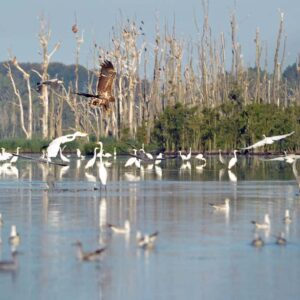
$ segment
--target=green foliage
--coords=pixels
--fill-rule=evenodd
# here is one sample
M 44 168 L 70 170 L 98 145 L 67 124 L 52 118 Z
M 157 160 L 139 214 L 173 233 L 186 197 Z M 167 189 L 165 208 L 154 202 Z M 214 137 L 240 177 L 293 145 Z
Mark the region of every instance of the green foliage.
M 173 107 L 167 107 L 164 113 L 161 114 L 155 124 L 153 131 L 153 141 L 161 147 L 173 151 L 183 147 L 187 148 L 190 146 L 194 149 L 199 149 L 202 151 L 212 151 L 220 148 L 226 150 L 237 149 L 251 144 L 261 139 L 263 134 L 268 136 L 284 134 L 293 131 L 297 131 L 294 135 L 285 140 L 283 140 L 268 147 L 269 150 L 281 150 L 285 149 L 296 150 L 298 145 L 300 145 L 300 139 L 297 134 L 300 130 L 300 107 L 296 106 L 283 109 L 271 104 L 252 104 L 245 106 L 241 105 L 239 96 L 235 94 L 236 96 L 230 100 L 215 108 L 205 108 L 199 112 L 194 108 L 185 108 L 181 104 L 177 104 Z

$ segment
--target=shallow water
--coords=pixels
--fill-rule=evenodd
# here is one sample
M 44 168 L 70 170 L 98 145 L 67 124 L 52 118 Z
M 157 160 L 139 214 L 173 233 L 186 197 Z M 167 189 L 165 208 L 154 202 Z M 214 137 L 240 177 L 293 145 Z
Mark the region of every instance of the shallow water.
M 300 292 L 300 222 L 298 217 L 300 213 L 299 186 L 291 165 L 275 162 L 266 162 L 259 159 L 239 157 L 239 162 L 230 175 L 219 163 L 216 157 L 209 157 L 206 165 L 202 170 L 197 161 L 192 160 L 189 166 L 182 166 L 181 160 L 170 160 L 162 163 L 160 167 L 141 171 L 134 168 L 124 169 L 126 157 L 111 160 L 112 164 L 108 169 L 109 178 L 106 191 L 94 190 L 95 185 L 99 187 L 96 165 L 86 176 L 84 168 L 87 160 L 81 161 L 73 158 L 69 168 L 39 164 L 29 161 L 19 160 L 15 168 L 8 169 L 0 165 L 0 208 L 4 221 L 1 231 L 2 243 L 0 250 L 1 259 L 10 259 L 10 247 L 8 240 L 11 225 L 15 223 L 22 240 L 19 248 L 19 269 L 15 272 L 0 272 L 0 299 L 195 299 L 298 299 Z M 79 239 L 87 251 L 107 245 L 107 250 L 99 262 L 81 262 L 76 259 L 76 251 L 72 244 Z M 258 250 L 250 245 L 254 232 L 251 220 L 262 220 L 265 213 L 269 213 L 271 218 L 271 231 L 258 231 L 267 244 Z M 136 230 L 148 233 L 160 230 L 154 250 L 145 250 L 137 247 L 135 239 Z M 130 220 L 132 233 L 128 236 L 113 234 L 102 224 L 110 223 L 123 225 L 126 218 Z M 226 197 L 231 200 L 229 213 L 215 212 L 208 203 L 223 203 Z M 287 246 L 277 246 L 273 235 L 277 235 L 280 231 L 284 232 L 288 241 Z M 291 211 L 293 222 L 289 225 L 284 225 L 282 219 L 287 208 Z

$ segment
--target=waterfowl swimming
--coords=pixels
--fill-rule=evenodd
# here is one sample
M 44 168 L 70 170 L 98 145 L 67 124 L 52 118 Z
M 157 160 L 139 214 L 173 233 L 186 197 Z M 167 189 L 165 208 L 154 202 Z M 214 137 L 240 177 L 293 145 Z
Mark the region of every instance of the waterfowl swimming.
M 140 231 L 138 231 L 136 237 L 137 243 L 139 247 L 146 249 L 152 248 L 154 247 L 154 243 L 159 233 L 158 231 L 153 232 L 155 233 L 150 234 L 142 235 Z
M 271 224 L 270 223 L 270 219 L 268 214 L 265 214 L 264 218 L 264 222 L 263 223 L 259 223 L 256 221 L 251 221 L 252 225 L 253 223 L 257 229 L 269 229 Z
M 20 244 L 21 239 L 19 234 L 16 230 L 16 225 L 12 225 L 11 227 L 11 231 L 9 239 L 9 241 L 12 245 L 17 246 Z
M 284 237 L 284 233 L 283 232 L 279 232 L 281 233 L 276 237 L 276 244 L 281 245 L 286 245 L 287 241 Z
M 259 237 L 257 233 L 255 233 L 253 241 L 251 243 L 252 246 L 259 248 L 264 246 L 264 242 L 260 236 Z
M 84 252 L 83 250 L 83 246 L 81 242 L 80 241 L 76 241 L 73 245 L 75 245 L 77 248 L 77 258 L 82 261 L 93 261 L 98 260 L 103 252 L 105 251 L 106 247 L 101 248 L 91 252 Z
M 211 205 L 214 209 L 219 210 L 224 210 L 222 211 L 229 210 L 230 208 L 229 203 L 230 201 L 231 200 L 227 198 L 226 197 L 225 202 L 224 204 L 219 204 L 209 203 L 209 205 Z
M 114 233 L 121 234 L 126 234 L 130 233 L 130 224 L 129 220 L 126 220 L 124 223 L 124 227 L 119 227 L 112 224 L 107 224 L 107 225 Z

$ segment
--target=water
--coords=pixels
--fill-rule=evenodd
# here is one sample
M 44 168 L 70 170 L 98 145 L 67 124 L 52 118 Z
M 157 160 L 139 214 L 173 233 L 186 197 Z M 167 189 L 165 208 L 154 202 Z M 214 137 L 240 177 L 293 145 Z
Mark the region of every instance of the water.
M 10 259 L 10 246 L 7 241 L 12 223 L 16 225 L 22 239 L 18 250 L 22 252 L 19 256 L 19 269 L 15 272 L 0 272 L 0 283 L 1 299 L 199 299 L 299 299 L 300 257 L 300 210 L 299 187 L 291 165 L 275 162 L 265 162 L 255 158 L 239 158 L 239 163 L 231 175 L 222 168 L 215 157 L 210 157 L 204 169 L 195 168 L 198 162 L 191 160 L 191 169 L 183 167 L 179 159 L 163 162 L 160 169 L 145 169 L 143 173 L 134 168 L 124 169 L 125 158 L 117 158 L 108 169 L 109 177 L 107 191 L 94 190 L 94 185 L 100 186 L 92 176 L 98 177 L 96 165 L 86 176 L 83 168 L 86 162 L 73 158 L 69 169 L 56 166 L 48 167 L 31 161 L 19 160 L 15 168 L 7 169 L 2 165 L 0 172 L 0 211 L 5 222 L 1 230 L 2 244 L 0 248 L 1 259 Z M 267 244 L 258 250 L 250 245 L 254 232 L 251 220 L 261 221 L 265 213 L 270 213 L 272 230 L 259 232 Z M 107 245 L 107 250 L 99 262 L 81 262 L 76 259 L 74 241 L 81 240 L 85 250 L 92 250 Z M 136 230 L 149 233 L 160 230 L 154 250 L 144 250 L 137 247 L 135 239 Z M 103 226 L 106 222 L 122 225 L 127 218 L 131 221 L 132 233 L 129 237 L 113 234 Z M 231 208 L 229 213 L 215 212 L 208 203 L 223 203 L 226 196 L 230 199 Z M 275 237 L 281 230 L 285 233 L 289 244 L 281 247 L 275 244 Z M 288 226 L 283 224 L 282 219 L 287 208 L 291 211 L 292 223 Z

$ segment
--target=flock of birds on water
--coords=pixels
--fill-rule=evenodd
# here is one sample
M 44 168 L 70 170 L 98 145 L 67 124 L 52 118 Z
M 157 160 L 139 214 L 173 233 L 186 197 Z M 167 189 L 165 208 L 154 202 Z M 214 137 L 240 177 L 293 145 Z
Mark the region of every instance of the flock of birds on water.
M 78 137 L 88 137 L 88 133 L 77 132 L 56 138 L 48 146 L 42 153 L 41 157 L 36 160 L 39 162 L 49 164 L 56 164 L 65 165 L 70 162 L 69 158 L 63 154 L 64 144 L 73 141 Z M 142 161 L 152 167 L 160 164 L 162 160 L 180 157 L 183 163 L 187 167 L 192 156 L 191 149 L 188 154 L 183 154 L 180 150 L 176 156 L 166 157 L 161 153 L 156 156 L 145 151 L 144 144 L 140 150 L 134 149 L 130 157 L 125 164 L 125 168 L 130 167 L 143 168 Z M 98 174 L 102 189 L 102 186 L 107 193 L 107 183 L 108 173 L 103 158 L 117 157 L 115 149 L 113 154 L 103 152 L 103 143 L 100 141 L 94 149 L 92 158 L 88 160 L 85 166 L 85 170 L 92 168 L 99 157 Z M 17 232 L 16 225 L 12 225 L 9 240 L 12 247 L 11 252 L 12 260 L 0 261 L 0 271 L 14 271 L 18 269 L 18 264 L 17 255 L 22 253 L 16 250 L 21 241 L 19 233 Z M 103 247 L 89 252 L 84 251 L 82 243 L 77 240 L 74 244 L 77 249 L 77 258 L 81 261 L 94 261 L 99 259 L 105 251 L 107 247 Z M 255 228 L 255 235 L 251 245 L 258 248 L 262 248 L 265 244 L 264 240 L 258 234 L 258 230 L 269 231 L 271 227 L 269 214 L 265 214 L 263 222 L 251 221 Z M 159 233 L 158 231 L 148 234 L 143 234 L 137 230 L 136 237 L 137 246 L 146 249 L 153 249 Z M 19 157 L 29 159 L 34 159 L 34 158 L 26 156 L 20 154 L 20 147 L 17 147 L 16 153 L 7 153 L 3 147 L 0 156 L 0 162 L 8 169 L 12 167 L 17 161 Z M 268 145 L 280 140 L 288 137 L 295 132 L 276 136 L 266 137 L 252 145 L 239 150 L 249 150 Z M 106 223 L 106 227 L 110 229 L 114 234 L 126 235 L 130 234 L 131 230 L 129 220 L 125 220 L 123 228 L 112 224 Z M 285 153 L 283 156 L 267 159 L 270 161 L 283 161 L 294 165 L 300 156 L 295 154 L 289 154 Z M 219 159 L 220 163 L 227 166 L 228 172 L 235 166 L 238 160 L 236 155 L 238 150 L 233 151 L 234 156 L 227 162 L 223 157 L 219 149 Z M 209 203 L 213 210 L 224 212 L 229 212 L 230 208 L 230 199 L 226 198 L 224 203 L 219 204 L 213 203 Z M 276 244 L 285 246 L 287 242 L 284 236 L 283 231 L 276 237 Z M 288 226 L 292 221 L 289 210 L 286 209 L 282 222 Z M 206 165 L 206 159 L 202 153 L 198 153 L 194 158 L 204 162 L 199 166 L 203 169 Z M 63 163 L 58 163 L 52 160 L 59 156 Z M 5 224 L 0 212 L 0 228 Z M 83 158 L 79 149 L 77 149 L 77 158 Z M 3 242 L 0 237 L 0 244 Z

